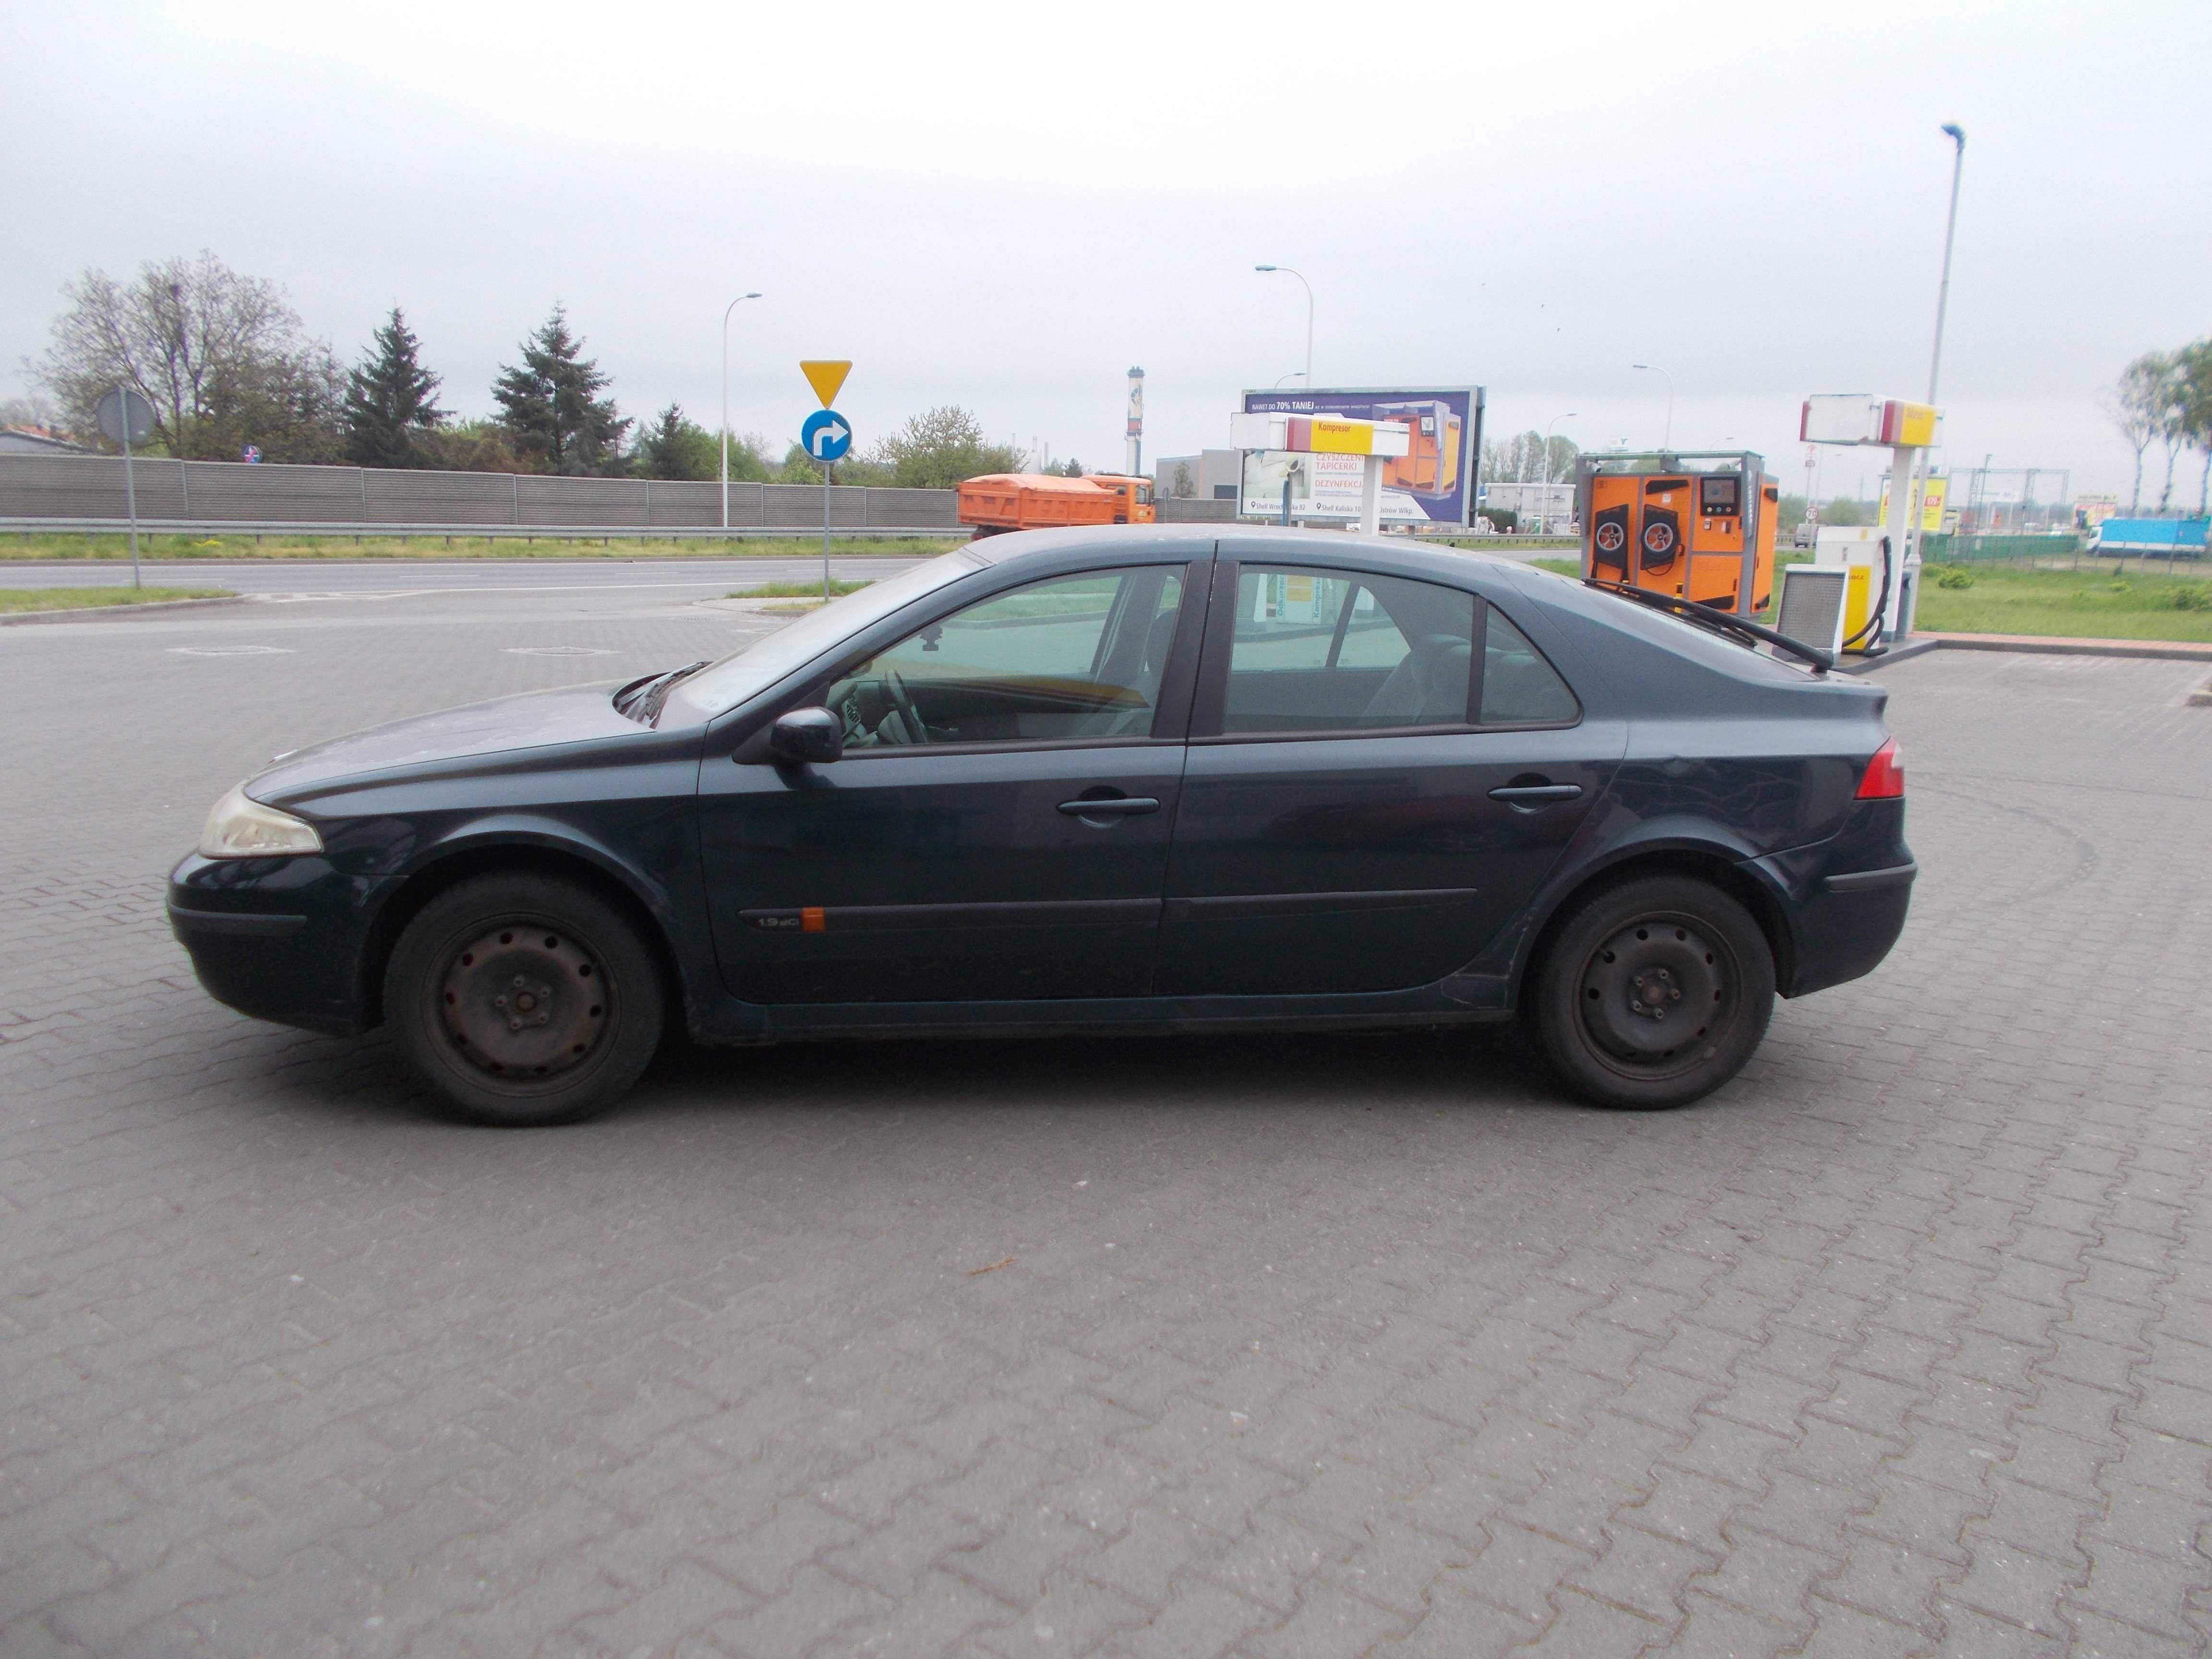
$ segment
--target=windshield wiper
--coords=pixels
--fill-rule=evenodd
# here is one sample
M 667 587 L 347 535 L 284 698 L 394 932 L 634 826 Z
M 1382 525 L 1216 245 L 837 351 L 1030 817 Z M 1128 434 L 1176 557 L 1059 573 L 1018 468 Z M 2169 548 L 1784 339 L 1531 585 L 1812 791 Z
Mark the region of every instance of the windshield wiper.
M 648 726 L 655 723 L 670 692 L 679 681 L 708 665 L 708 659 L 701 659 L 682 666 L 635 680 L 618 689 L 611 699 L 617 712 Z
M 1753 650 L 1762 642 L 1809 663 L 1817 673 L 1832 672 L 1836 663 L 1832 654 L 1730 612 L 1700 603 L 1623 583 L 1584 577 L 1583 585 L 1626 598 L 1708 629 Z

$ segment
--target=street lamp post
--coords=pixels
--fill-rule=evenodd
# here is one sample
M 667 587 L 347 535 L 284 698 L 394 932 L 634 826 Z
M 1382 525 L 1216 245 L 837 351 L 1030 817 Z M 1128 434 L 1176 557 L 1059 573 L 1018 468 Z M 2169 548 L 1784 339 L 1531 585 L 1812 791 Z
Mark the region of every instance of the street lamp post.
M 1553 430 L 1560 420 L 1577 417 L 1577 411 L 1568 411 L 1553 417 L 1546 428 L 1543 453 L 1544 475 L 1540 489 L 1538 520 L 1540 532 L 1548 528 L 1548 507 L 1551 477 L 1549 459 Z
M 726 309 L 722 334 L 721 425 L 720 477 L 721 526 L 726 531 L 729 526 L 728 500 L 728 459 L 729 440 L 728 387 L 729 368 L 728 331 L 731 316 L 737 304 L 763 297 L 759 292 L 748 292 L 733 300 Z
M 1671 373 L 1660 366 L 1637 362 L 1632 366 L 1635 370 L 1659 373 L 1665 378 L 1668 388 L 1667 413 L 1662 451 L 1671 449 L 1671 420 L 1674 393 L 1674 386 Z
M 1927 401 L 1932 407 L 1936 400 L 1963 159 L 1965 132 L 1957 123 L 1945 123 L 1941 129 L 1954 143 L 1954 166 L 1932 352 Z M 1917 545 L 1923 533 L 1923 503 L 1930 449 L 1924 447 L 1918 452 L 1911 488 L 1913 521 L 1909 532 L 1911 542 Z
M 1280 272 L 1296 276 L 1305 288 L 1309 302 L 1304 382 L 1307 390 L 1311 391 L 1313 385 L 1312 359 L 1313 356 L 1314 295 L 1310 282 L 1300 273 L 1290 268 L 1270 264 L 1255 264 L 1255 270 L 1264 273 Z

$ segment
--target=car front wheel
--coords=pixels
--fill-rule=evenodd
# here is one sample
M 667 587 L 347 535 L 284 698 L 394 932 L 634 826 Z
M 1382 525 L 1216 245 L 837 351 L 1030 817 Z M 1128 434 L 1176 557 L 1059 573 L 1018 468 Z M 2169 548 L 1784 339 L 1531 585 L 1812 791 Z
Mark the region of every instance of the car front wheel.
M 502 1127 L 536 1127 L 576 1121 L 611 1107 L 629 1091 L 653 1055 L 662 1032 L 664 1000 L 656 964 L 636 930 L 612 905 L 577 884 L 532 874 L 475 878 L 434 898 L 408 925 L 395 946 L 386 973 L 385 1008 L 394 1040 L 409 1066 L 453 1114 L 471 1121 Z
M 1735 1076 L 1757 1048 L 1771 1018 L 1775 987 L 1773 955 L 1757 922 L 1739 902 L 1705 882 L 1680 876 L 1630 880 L 1590 896 L 1564 920 L 1538 966 L 1531 986 L 1533 1021 L 1540 1045 L 1552 1065 L 1576 1091 L 1601 1105 L 1641 1109 L 1667 1109 L 1697 1100 Z

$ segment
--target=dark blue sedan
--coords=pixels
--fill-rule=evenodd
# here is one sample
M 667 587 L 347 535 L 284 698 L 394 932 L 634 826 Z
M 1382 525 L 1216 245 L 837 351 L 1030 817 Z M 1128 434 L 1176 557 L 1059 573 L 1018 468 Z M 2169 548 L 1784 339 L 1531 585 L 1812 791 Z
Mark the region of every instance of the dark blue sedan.
M 725 658 L 632 681 L 524 695 L 392 724 L 291 755 L 226 795 L 170 881 L 168 914 L 210 993 L 254 1017 L 348 1035 L 384 1024 L 420 1078 L 462 1115 L 515 1126 L 577 1120 L 622 1098 L 674 1019 L 708 1045 L 856 1036 L 1415 1025 L 1527 1019 L 1565 1084 L 1605 1105 L 1663 1108 L 1697 1098 L 1732 1078 L 1760 1042 L 1773 1004 L 1869 973 L 1899 934 L 1916 868 L 1903 837 L 1903 782 L 1879 687 L 1828 673 L 1821 656 L 1700 607 L 1576 583 L 1505 561 L 1332 533 L 1156 527 L 995 537 L 867 587 Z

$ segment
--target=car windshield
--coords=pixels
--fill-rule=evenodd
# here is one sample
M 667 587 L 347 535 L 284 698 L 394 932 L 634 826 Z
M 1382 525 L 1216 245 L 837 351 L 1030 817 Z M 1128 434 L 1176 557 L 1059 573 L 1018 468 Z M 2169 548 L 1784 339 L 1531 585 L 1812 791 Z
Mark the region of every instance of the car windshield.
M 678 726 L 711 719 L 741 704 L 837 644 L 920 598 L 985 566 L 985 561 L 963 548 L 862 588 L 743 646 L 735 652 L 678 683 L 668 695 L 659 724 Z

